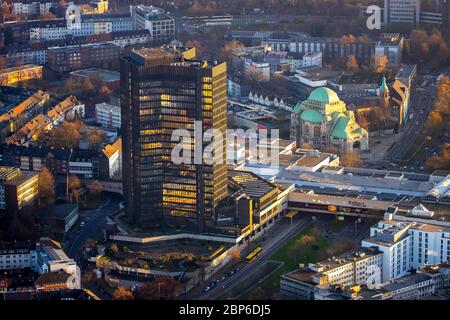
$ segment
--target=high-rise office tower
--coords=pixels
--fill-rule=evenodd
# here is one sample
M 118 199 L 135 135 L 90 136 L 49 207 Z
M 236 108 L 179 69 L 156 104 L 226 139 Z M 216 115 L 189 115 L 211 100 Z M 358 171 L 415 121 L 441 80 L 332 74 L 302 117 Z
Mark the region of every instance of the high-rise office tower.
M 191 164 L 183 164 L 177 165 L 172 162 L 171 153 L 174 147 L 180 141 L 172 141 L 172 134 L 175 129 L 187 129 L 194 138 L 194 126 L 198 129 L 199 123 L 203 132 L 209 129 L 219 129 L 226 140 L 226 63 L 220 63 L 195 60 L 195 49 L 168 48 L 139 49 L 121 60 L 121 107 L 123 146 L 123 186 L 125 213 L 132 224 L 145 228 L 164 226 L 185 227 L 197 232 L 206 232 L 215 225 L 218 202 L 227 196 L 227 172 L 226 163 L 209 164 L 194 162 L 194 144 L 200 144 L 203 148 L 211 143 L 193 139 L 187 142 L 190 148 L 192 160 Z M 223 153 L 227 146 L 223 143 Z
M 421 11 L 420 7 L 421 1 L 419 0 L 384 0 L 384 24 L 395 23 L 403 23 L 420 24 L 420 15 Z

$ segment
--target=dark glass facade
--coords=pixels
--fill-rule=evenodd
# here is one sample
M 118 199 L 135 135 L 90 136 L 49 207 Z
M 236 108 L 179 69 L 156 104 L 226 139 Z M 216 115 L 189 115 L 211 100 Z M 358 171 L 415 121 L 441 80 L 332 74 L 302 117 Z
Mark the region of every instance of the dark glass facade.
M 218 202 L 227 196 L 227 171 L 225 163 L 211 165 L 194 163 L 194 139 L 187 143 L 191 150 L 191 164 L 174 165 L 171 158 L 172 150 L 180 141 L 172 141 L 172 132 L 176 129 L 187 129 L 194 138 L 194 121 L 201 121 L 203 132 L 211 128 L 219 129 L 226 140 L 226 63 L 195 61 L 191 49 L 189 61 L 178 49 L 160 49 L 142 49 L 121 60 L 121 105 L 123 148 L 123 184 L 125 213 L 131 223 L 143 228 L 165 226 L 186 227 L 193 231 L 204 232 L 213 228 L 216 220 L 216 209 Z M 200 142 L 204 147 L 211 142 Z M 224 156 L 226 146 L 224 142 L 223 147 Z

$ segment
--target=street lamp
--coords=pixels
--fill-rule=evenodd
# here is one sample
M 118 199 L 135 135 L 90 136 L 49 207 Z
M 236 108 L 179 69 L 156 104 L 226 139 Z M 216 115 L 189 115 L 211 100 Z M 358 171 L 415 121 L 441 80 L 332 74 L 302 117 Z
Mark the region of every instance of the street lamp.
M 69 178 L 70 166 L 70 162 L 73 151 L 73 148 L 71 148 L 68 160 L 68 165 L 66 173 L 66 201 L 68 201 L 69 187 Z

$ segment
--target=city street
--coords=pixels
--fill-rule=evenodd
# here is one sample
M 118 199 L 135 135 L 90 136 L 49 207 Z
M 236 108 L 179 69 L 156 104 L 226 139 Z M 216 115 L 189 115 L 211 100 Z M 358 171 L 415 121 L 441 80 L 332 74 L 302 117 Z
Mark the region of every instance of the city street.
M 427 138 L 422 133 L 424 124 L 433 106 L 433 97 L 435 94 L 435 85 L 433 81 L 426 86 L 418 89 L 412 100 L 410 114 L 413 114 L 413 118 L 408 123 L 402 134 L 401 139 L 396 143 L 392 149 L 388 151 L 384 158 L 387 161 L 396 161 L 400 160 L 407 161 L 411 155 L 407 154 L 408 149 L 414 144 L 418 147 L 420 147 L 419 143 Z
M 263 236 L 266 240 L 259 243 L 259 246 L 263 248 L 263 250 L 260 255 L 255 258 L 251 263 L 247 264 L 238 272 L 221 283 L 216 287 L 207 292 L 195 298 L 201 300 L 209 300 L 218 298 L 223 295 L 229 290 L 240 283 L 242 280 L 247 278 L 266 262 L 273 254 L 275 252 L 303 230 L 312 222 L 310 214 L 295 218 L 292 225 L 287 220 L 281 221 L 275 226 L 267 234 Z M 214 277 L 208 281 L 213 281 Z
M 119 210 L 119 201 L 115 199 L 111 198 L 107 198 L 100 208 L 93 210 L 85 211 L 80 209 L 80 218 L 82 221 L 86 221 L 84 226 L 80 228 L 79 224 L 69 233 L 72 235 L 72 239 L 68 241 L 66 249 L 69 257 L 78 260 L 80 257 L 82 247 L 85 242 L 90 238 L 96 235 L 97 232 L 103 227 L 106 222 L 106 217 L 111 214 Z

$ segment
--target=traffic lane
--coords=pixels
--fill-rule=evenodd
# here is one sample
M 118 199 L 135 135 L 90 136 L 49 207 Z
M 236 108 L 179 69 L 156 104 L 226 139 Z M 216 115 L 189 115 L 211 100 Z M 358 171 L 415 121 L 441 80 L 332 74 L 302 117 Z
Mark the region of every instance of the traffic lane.
M 73 237 L 72 242 L 69 248 L 68 253 L 69 257 L 79 259 L 81 251 L 81 247 L 88 239 L 88 238 L 94 234 L 98 227 L 106 223 L 106 217 L 110 214 L 114 212 L 119 207 L 118 202 L 108 199 L 106 203 L 102 205 L 102 207 L 98 209 L 90 211 L 84 211 L 80 212 L 80 215 L 90 218 L 85 221 L 85 226 L 78 230 L 76 234 Z
M 396 143 L 394 147 L 388 152 L 384 159 L 389 160 L 387 161 L 392 161 L 398 158 L 399 154 L 401 154 L 402 153 L 404 149 L 406 144 L 411 140 L 411 134 L 414 128 L 413 124 L 414 118 L 413 121 L 409 121 L 406 126 L 405 131 L 400 139 L 400 141 Z M 415 106 L 421 103 L 423 98 L 422 93 L 419 93 L 414 96 L 413 101 L 420 98 L 420 102 L 413 103 L 413 108 L 411 109 L 417 109 Z
M 305 228 L 311 216 L 306 216 L 297 222 L 292 228 L 288 229 L 284 235 L 283 235 L 274 243 L 269 240 L 263 244 L 259 245 L 263 248 L 263 251 L 250 263 L 245 266 L 238 272 L 225 280 L 202 296 L 198 298 L 196 298 L 200 300 L 213 299 L 215 295 L 221 295 L 225 292 L 221 291 L 225 288 L 228 290 L 232 288 L 233 285 L 246 278 L 252 273 L 256 271 L 258 266 L 268 260 L 273 254 L 276 251 Z
M 80 258 L 81 249 L 82 245 L 86 242 L 91 235 L 93 235 L 103 218 L 106 222 L 106 217 L 103 216 L 101 212 L 96 212 L 85 224 L 82 228 L 78 230 L 69 249 L 68 253 L 69 257 L 76 259 Z
M 416 105 L 420 108 L 414 107 L 415 110 L 424 110 L 423 114 L 419 111 L 416 112 L 416 117 L 411 120 L 407 125 L 406 131 L 403 135 L 401 139 L 396 145 L 388 154 L 388 156 L 384 159 L 395 160 L 402 159 L 402 156 L 405 151 L 405 149 L 409 148 L 410 144 L 417 140 L 419 134 L 421 134 L 421 129 L 428 116 L 428 115 L 431 110 L 433 105 L 432 100 L 433 94 L 427 91 L 427 94 L 423 96 L 422 94 L 420 97 L 420 101 Z M 419 121 L 419 125 L 415 124 Z
M 290 230 L 278 241 L 271 247 L 267 248 L 263 247 L 263 251 L 252 262 L 247 264 L 241 271 L 236 274 L 237 275 L 233 280 L 233 276 L 229 278 L 228 282 L 226 281 L 217 287 L 216 288 L 216 292 L 211 292 L 214 299 L 218 296 L 225 294 L 224 288 L 227 291 L 238 284 L 241 281 L 249 277 L 261 267 L 271 256 L 291 239 L 300 233 L 306 227 L 309 220 L 305 219 L 294 228 Z

